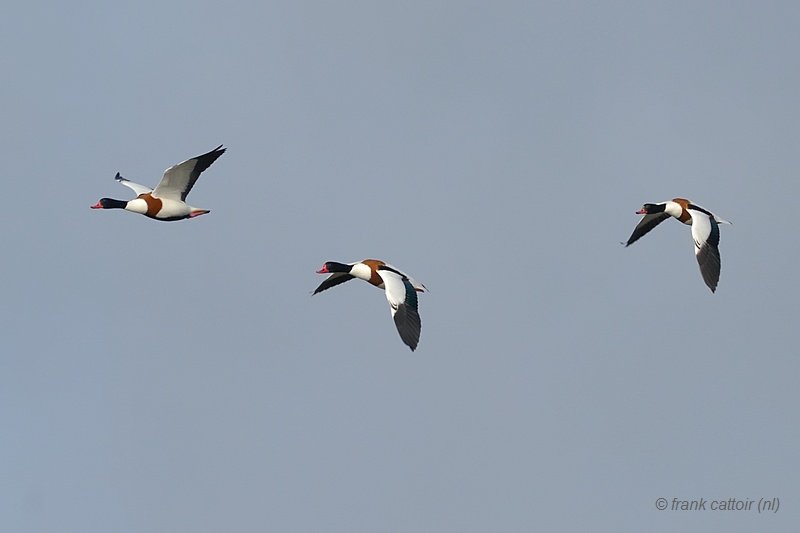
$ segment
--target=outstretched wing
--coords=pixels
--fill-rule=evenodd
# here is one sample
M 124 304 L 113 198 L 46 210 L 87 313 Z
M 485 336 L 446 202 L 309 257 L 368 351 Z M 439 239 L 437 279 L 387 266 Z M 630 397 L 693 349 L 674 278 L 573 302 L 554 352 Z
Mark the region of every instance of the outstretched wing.
M 395 271 L 403 277 L 407 278 L 417 292 L 423 292 L 430 291 L 423 284 L 418 282 L 409 276 L 390 264 L 384 263 L 384 266 L 389 270 Z
M 402 275 L 390 267 L 378 267 L 378 273 L 383 280 L 386 296 L 391 308 L 392 316 L 399 334 L 403 342 L 414 352 L 418 344 L 421 330 L 421 321 L 418 312 L 418 300 L 415 288 L 406 276 Z
M 312 296 L 318 293 L 341 284 L 354 278 L 354 276 L 348 273 L 340 273 L 336 272 L 338 273 L 333 273 L 320 284 L 315 290 L 312 295 Z
M 701 208 L 695 209 L 699 206 L 690 206 L 687 210 L 692 218 L 692 234 L 694 242 L 696 256 L 704 282 L 714 293 L 720 277 L 721 263 L 718 246 L 720 238 L 719 226 L 713 215 Z
M 664 212 L 651 214 L 645 214 L 637 225 L 627 242 L 626 247 L 631 245 L 666 219 L 670 217 L 670 215 Z
M 169 168 L 165 171 L 162 179 L 153 192 L 153 196 L 157 198 L 178 200 L 184 201 L 202 172 L 204 171 L 227 150 L 220 145 L 212 151 L 202 155 L 180 163 Z
M 137 196 L 148 193 L 152 192 L 152 189 L 143 185 L 138 184 L 127 179 L 121 176 L 120 173 L 117 173 L 115 179 L 123 185 L 132 189 Z

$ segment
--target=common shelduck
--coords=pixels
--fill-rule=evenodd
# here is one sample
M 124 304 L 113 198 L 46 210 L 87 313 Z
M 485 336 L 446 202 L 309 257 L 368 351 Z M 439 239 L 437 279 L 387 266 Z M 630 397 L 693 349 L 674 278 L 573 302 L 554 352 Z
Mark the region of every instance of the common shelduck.
M 335 262 L 326 262 L 317 273 L 322 274 L 331 274 L 317 287 L 313 295 L 355 278 L 362 279 L 377 287 L 385 290 L 385 294 L 391 308 L 391 312 L 394 322 L 402 340 L 413 352 L 416 348 L 420 337 L 421 325 L 420 317 L 418 313 L 418 303 L 417 292 L 423 292 L 427 290 L 424 286 L 397 269 L 379 260 L 367 259 L 362 261 L 346 264 Z
M 691 230 L 694 242 L 696 256 L 704 282 L 714 293 L 719 280 L 721 264 L 718 246 L 720 237 L 719 223 L 729 224 L 731 223 L 717 216 L 700 206 L 682 198 L 676 198 L 672 200 L 655 204 L 647 202 L 636 214 L 645 215 L 637 225 L 627 242 L 626 247 L 632 244 L 659 224 L 671 216 L 684 223 L 692 226 Z
M 103 198 L 96 204 L 91 207 L 94 209 L 123 209 L 144 215 L 155 220 L 172 221 L 190 218 L 209 213 L 209 210 L 201 209 L 190 206 L 184 201 L 202 172 L 206 169 L 227 150 L 221 145 L 207 153 L 172 166 L 165 171 L 159 184 L 153 189 L 127 180 L 117 173 L 115 179 L 122 184 L 132 189 L 138 195 L 135 199 L 127 201 Z

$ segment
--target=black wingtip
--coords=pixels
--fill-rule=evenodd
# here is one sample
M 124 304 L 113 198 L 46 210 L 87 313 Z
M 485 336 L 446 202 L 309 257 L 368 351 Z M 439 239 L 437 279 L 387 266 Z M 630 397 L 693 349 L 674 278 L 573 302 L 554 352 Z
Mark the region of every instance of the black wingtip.
M 414 299 L 406 304 L 399 305 L 394 315 L 394 320 L 396 328 L 404 344 L 408 346 L 413 352 L 419 343 L 421 331 L 421 321 L 416 306 L 416 295 L 411 288 L 409 297 Z

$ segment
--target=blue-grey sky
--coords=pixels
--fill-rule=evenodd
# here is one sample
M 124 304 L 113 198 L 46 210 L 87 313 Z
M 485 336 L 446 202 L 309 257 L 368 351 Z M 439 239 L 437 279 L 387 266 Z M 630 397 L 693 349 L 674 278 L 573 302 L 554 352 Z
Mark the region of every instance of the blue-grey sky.
M 424 2 L 142 2 L 125 6 L 100 2 L 23 2 L 3 7 L 0 19 L 0 95 L 3 179 L 0 392 L 0 530 L 5 532 L 338 531 L 344 532 L 629 531 L 788 531 L 800 521 L 798 309 L 796 210 L 800 132 L 800 6 L 792 2 Z M 166 167 L 221 145 L 229 149 L 199 180 L 188 201 L 212 213 L 193 220 L 163 224 L 129 212 L 89 210 L 100 197 L 131 198 L 114 174 L 154 187 Z M 322 262 L 379 258 L 400 267 L 432 290 L 420 296 L 421 342 L 413 354 L 400 342 L 381 292 L 357 280 L 311 298 Z M 694 257 L 689 228 L 669 220 L 630 248 L 623 248 L 643 203 L 685 196 L 734 223 L 721 229 L 722 275 L 716 295 L 705 288 Z M 656 510 L 656 499 L 755 500 L 780 497 L 778 513 Z

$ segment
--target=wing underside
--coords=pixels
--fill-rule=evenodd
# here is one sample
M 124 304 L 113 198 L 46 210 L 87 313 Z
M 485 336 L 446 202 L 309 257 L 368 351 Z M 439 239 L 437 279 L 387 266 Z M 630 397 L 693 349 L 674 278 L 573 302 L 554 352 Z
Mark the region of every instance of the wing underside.
M 408 278 L 389 267 L 390 269 L 379 268 L 378 273 L 384 281 L 385 293 L 390 306 L 393 319 L 398 332 L 402 340 L 413 352 L 416 348 L 419 341 L 421 329 L 421 321 L 418 311 L 418 300 L 417 291 Z
M 719 280 L 721 268 L 721 261 L 718 247 L 720 238 L 719 226 L 713 216 L 705 210 L 701 211 L 689 208 L 689 212 L 692 217 L 692 233 L 697 261 L 704 281 L 711 291 L 715 292 Z
M 341 284 L 354 278 L 355 277 L 348 273 L 333 273 L 320 284 L 315 290 L 312 295 L 319 293 L 323 291 Z
M 662 212 L 663 213 L 648 214 L 643 217 L 637 225 L 631 235 L 626 244 L 626 247 L 631 245 L 658 225 L 665 220 L 670 217 L 670 215 Z

